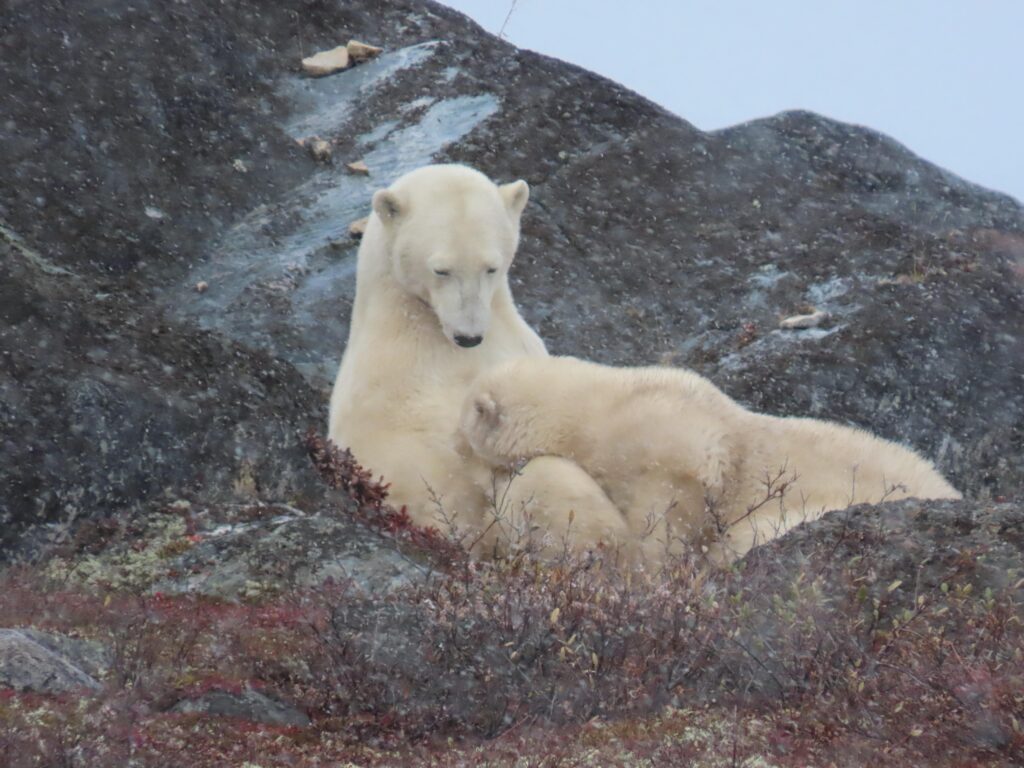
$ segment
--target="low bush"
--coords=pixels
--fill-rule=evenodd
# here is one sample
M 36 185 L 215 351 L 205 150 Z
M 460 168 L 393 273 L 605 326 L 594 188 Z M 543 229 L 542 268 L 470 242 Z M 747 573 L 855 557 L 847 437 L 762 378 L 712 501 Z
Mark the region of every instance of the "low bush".
M 191 765 L 781 765 L 1007 765 L 1024 763 L 1024 639 L 1015 583 L 1000 593 L 978 591 L 956 572 L 933 594 L 904 595 L 896 583 L 871 590 L 871 558 L 851 558 L 827 578 L 806 571 L 769 595 L 760 587 L 767 560 L 758 557 L 727 572 L 711 572 L 686 555 L 653 572 L 623 572 L 613 553 L 602 550 L 544 561 L 526 547 L 496 562 L 472 562 L 451 535 L 420 527 L 386 503 L 386 489 L 346 454 L 312 435 L 308 443 L 315 464 L 331 485 L 349 497 L 344 510 L 417 561 L 432 564 L 417 583 L 385 594 L 367 594 L 348 581 L 244 603 L 92 587 L 62 588 L 37 568 L 9 569 L 3 577 L 0 626 L 30 626 L 99 641 L 114 657 L 101 694 L 51 696 L 10 690 L 0 694 L 0 763 L 7 765 L 160 765 L 177 762 L 185 749 Z M 250 688 L 301 708 L 313 719 L 308 729 L 173 712 L 174 703 L 213 690 L 237 692 Z

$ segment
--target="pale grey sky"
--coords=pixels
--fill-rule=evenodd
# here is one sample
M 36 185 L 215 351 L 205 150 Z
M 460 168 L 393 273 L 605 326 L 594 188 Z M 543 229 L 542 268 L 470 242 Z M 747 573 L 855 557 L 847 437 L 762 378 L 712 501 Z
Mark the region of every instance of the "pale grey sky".
M 789 109 L 807 109 L 841 120 L 868 125 L 895 138 L 920 155 L 972 181 L 1024 200 L 1024 0 L 835 0 L 633 0 L 519 0 L 504 32 L 511 43 L 583 66 L 619 82 L 657 102 L 703 129 L 715 129 Z M 446 4 L 471 16 L 490 32 L 499 32 L 512 0 L 443 0 Z

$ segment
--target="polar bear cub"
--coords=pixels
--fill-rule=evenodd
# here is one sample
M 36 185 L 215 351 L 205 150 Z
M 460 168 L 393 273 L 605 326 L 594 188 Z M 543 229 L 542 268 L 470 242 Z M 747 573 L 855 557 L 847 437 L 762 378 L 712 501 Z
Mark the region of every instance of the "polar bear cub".
M 690 371 L 658 367 L 614 368 L 567 357 L 511 360 L 482 373 L 470 387 L 461 414 L 461 429 L 475 452 L 497 466 L 543 454 L 568 457 L 593 477 L 627 518 L 632 542 L 649 561 L 688 544 L 706 547 L 712 560 L 725 563 L 804 520 L 857 503 L 906 498 L 962 498 L 925 458 L 904 447 L 861 430 L 815 419 L 774 417 L 745 410 L 706 379 Z

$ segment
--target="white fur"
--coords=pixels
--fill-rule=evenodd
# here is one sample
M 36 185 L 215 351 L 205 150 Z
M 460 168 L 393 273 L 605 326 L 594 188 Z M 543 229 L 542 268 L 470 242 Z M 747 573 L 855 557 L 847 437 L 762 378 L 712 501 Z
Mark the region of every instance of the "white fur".
M 436 494 L 446 516 L 454 515 L 462 525 L 484 527 L 493 471 L 457 439 L 458 414 L 469 382 L 483 369 L 510 358 L 547 356 L 543 342 L 519 315 L 508 286 L 508 273 L 519 241 L 519 220 L 530 194 L 525 181 L 497 186 L 479 172 L 463 166 L 437 165 L 415 170 L 373 196 L 373 209 L 358 254 L 356 293 L 348 342 L 332 393 L 328 435 L 338 445 L 351 448 L 358 461 L 389 482 L 392 503 L 406 507 L 416 522 L 438 525 L 440 509 L 430 494 Z M 563 459 L 532 463 L 515 482 L 516 498 L 527 499 L 555 488 L 554 476 L 567 476 L 574 489 L 564 500 L 549 499 L 545 509 L 560 509 L 563 516 L 583 497 L 611 520 L 621 517 L 597 486 Z M 455 343 L 458 337 L 483 339 L 475 346 L 466 348 Z
M 682 543 L 705 545 L 715 561 L 728 561 L 802 521 L 851 504 L 903 498 L 961 498 L 928 461 L 906 448 L 854 428 L 812 419 L 772 417 L 747 411 L 698 374 L 672 368 L 611 368 L 571 358 L 512 360 L 482 374 L 472 385 L 462 410 L 461 430 L 476 453 L 495 465 L 546 454 L 568 457 L 593 477 L 628 519 L 631 546 L 639 547 L 648 559 L 655 559 Z M 761 504 L 780 483 L 788 483 L 783 495 Z

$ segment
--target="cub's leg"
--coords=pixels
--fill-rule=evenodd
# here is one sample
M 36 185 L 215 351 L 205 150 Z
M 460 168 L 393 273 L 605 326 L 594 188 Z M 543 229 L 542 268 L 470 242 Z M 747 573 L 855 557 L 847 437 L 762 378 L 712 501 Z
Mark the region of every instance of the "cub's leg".
M 492 529 L 485 543 L 500 552 L 531 546 L 547 556 L 556 556 L 564 551 L 583 552 L 603 543 L 627 562 L 633 562 L 636 554 L 636 540 L 623 516 L 601 488 L 588 474 L 572 461 L 557 456 L 541 456 L 531 460 L 519 471 L 512 474 L 497 472 L 488 494 L 490 523 L 484 523 Z

